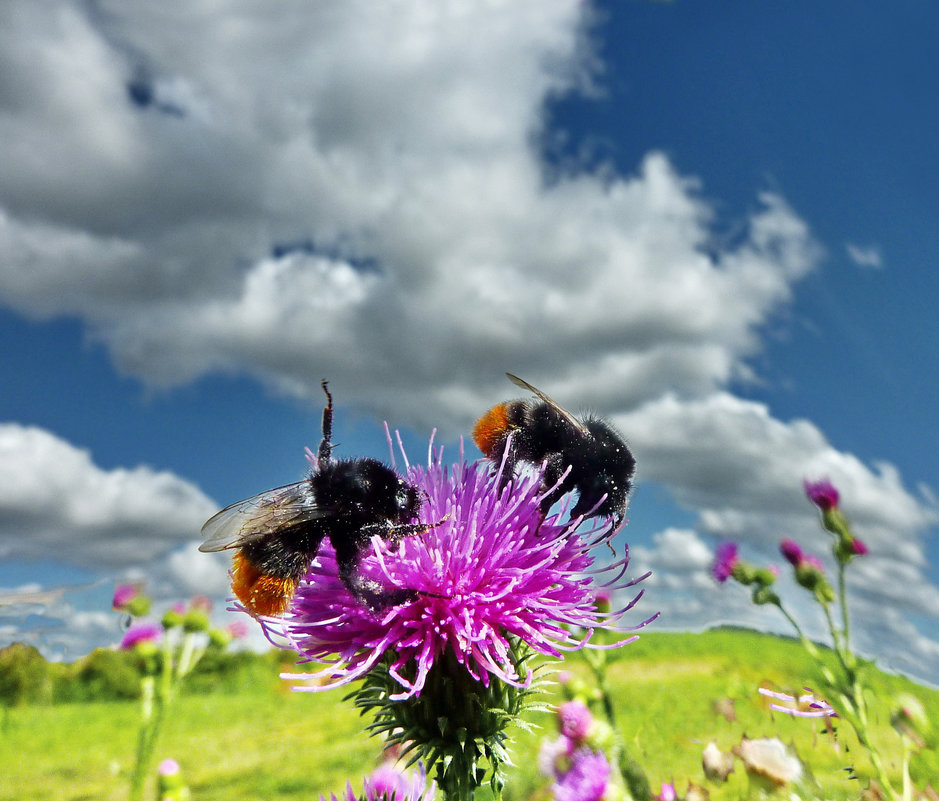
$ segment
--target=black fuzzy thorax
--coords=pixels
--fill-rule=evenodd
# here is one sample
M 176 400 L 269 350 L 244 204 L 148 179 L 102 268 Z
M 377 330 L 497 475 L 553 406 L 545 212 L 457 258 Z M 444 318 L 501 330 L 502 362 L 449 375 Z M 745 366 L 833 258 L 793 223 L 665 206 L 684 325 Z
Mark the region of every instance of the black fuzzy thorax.
M 545 463 L 544 488 L 558 485 L 541 503 L 545 512 L 564 495 L 576 489 L 579 495 L 577 503 L 571 511 L 571 515 L 623 516 L 636 463 L 622 436 L 606 420 L 588 415 L 582 421 L 586 433 L 574 426 L 550 404 L 540 402 L 512 401 L 506 407 L 507 433 L 511 433 L 511 451 L 506 465 L 511 476 L 517 461 L 525 461 L 537 466 Z M 495 459 L 501 459 L 506 444 L 504 440 Z
M 358 555 L 375 533 L 382 534 L 415 518 L 420 506 L 419 492 L 399 477 L 394 471 L 376 459 L 349 459 L 331 462 L 309 476 L 308 481 L 312 500 L 323 513 L 323 517 L 281 529 L 260 541 L 243 545 L 243 551 L 248 560 L 266 574 L 299 580 L 305 575 L 324 537 L 330 538 L 341 568 L 350 572 Z

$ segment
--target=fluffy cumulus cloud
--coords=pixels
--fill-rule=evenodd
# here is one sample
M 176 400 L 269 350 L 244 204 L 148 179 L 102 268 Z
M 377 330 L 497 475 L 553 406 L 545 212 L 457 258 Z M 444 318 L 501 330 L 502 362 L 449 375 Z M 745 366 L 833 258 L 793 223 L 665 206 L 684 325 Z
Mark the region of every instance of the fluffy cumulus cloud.
M 910 494 L 891 466 L 872 469 L 832 446 L 812 423 L 776 421 L 766 408 L 726 395 L 729 380 L 744 376 L 766 323 L 785 309 L 799 280 L 814 267 L 820 253 L 805 222 L 778 194 L 759 194 L 732 242 L 716 235 L 715 213 L 693 178 L 679 174 L 666 155 L 651 151 L 629 176 L 570 165 L 548 169 L 539 151 L 549 100 L 598 79 L 590 35 L 591 5 L 571 0 L 311 3 L 301 0 L 239 2 L 112 0 L 5 0 L 0 15 L 0 303 L 32 318 L 77 315 L 123 370 L 156 387 L 180 384 L 212 371 L 247 372 L 284 394 L 321 400 L 317 382 L 324 374 L 343 386 L 344 402 L 404 424 L 437 425 L 454 434 L 488 404 L 507 396 L 501 372 L 508 367 L 573 407 L 586 402 L 616 418 L 638 453 L 643 479 L 661 483 L 698 516 L 695 530 L 667 530 L 642 556 L 660 572 L 660 587 L 691 587 L 692 603 L 708 608 L 705 549 L 718 537 L 742 538 L 766 552 L 781 534 L 809 543 L 814 520 L 800 492 L 801 478 L 828 475 L 840 485 L 860 530 L 878 554 L 864 568 L 875 598 L 903 601 L 918 612 L 936 608 L 936 589 L 924 579 L 923 529 L 934 520 L 929 500 Z M 152 560 L 155 580 L 178 589 L 224 588 L 224 565 L 196 557 L 188 541 L 214 506 L 185 480 L 143 468 L 103 471 L 84 453 L 41 431 L 6 425 L 3 437 L 0 548 L 8 558 L 30 559 L 66 546 L 74 563 L 124 568 Z M 851 257 L 872 264 L 871 250 Z
M 36 583 L 0 589 L 0 647 L 15 639 L 40 644 L 49 656 L 73 658 L 92 647 L 113 644 L 121 635 L 117 616 L 107 611 L 116 582 L 140 580 L 159 607 L 203 593 L 222 600 L 227 594 L 227 558 L 197 553 L 200 526 L 218 507 L 195 486 L 178 476 L 143 466 L 105 470 L 95 464 L 90 454 L 41 429 L 9 423 L 0 425 L 0 556 L 5 564 L 21 563 L 27 566 L 59 561 L 70 564 L 67 581 L 48 588 Z
M 939 511 L 929 494 L 911 494 L 894 467 L 884 464 L 872 468 L 833 447 L 815 425 L 805 420 L 785 422 L 773 418 L 765 406 L 721 393 L 684 402 L 667 395 L 619 418 L 641 465 L 642 478 L 666 484 L 680 503 L 696 514 L 695 529 L 668 529 L 654 535 L 652 545 L 633 549 L 638 569 L 656 573 L 650 583 L 663 610 L 662 625 L 676 627 L 703 627 L 720 622 L 750 625 L 789 633 L 785 621 L 771 610 L 752 607 L 747 593 L 734 585 L 719 588 L 710 575 L 715 543 L 728 539 L 742 544 L 745 556 L 760 564 L 782 564 L 777 545 L 784 536 L 798 541 L 806 551 L 820 556 L 834 572 L 830 537 L 820 528 L 817 510 L 805 499 L 802 480 L 829 477 L 840 490 L 842 507 L 871 553 L 851 564 L 849 582 L 857 645 L 864 653 L 934 682 L 939 681 L 935 659 L 921 659 L 939 648 L 925 624 L 939 609 L 939 589 L 929 579 L 924 540 Z M 785 598 L 813 636 L 825 639 L 824 620 L 804 593 L 784 577 Z M 910 619 L 920 619 L 920 629 Z
M 186 540 L 196 539 L 202 524 L 218 507 L 190 483 L 168 472 L 159 472 L 145 466 L 127 469 L 104 470 L 94 464 L 91 455 L 41 429 L 2 423 L 0 433 L 0 552 L 5 560 L 40 559 L 56 553 L 67 552 L 69 562 L 87 568 L 120 568 L 145 563 L 163 556 Z
M 789 299 L 792 283 L 810 269 L 817 254 L 806 226 L 778 195 L 761 196 L 741 240 L 728 249 L 712 245 L 712 209 L 661 154 L 651 153 L 628 178 L 571 171 L 547 175 L 536 147 L 548 98 L 589 81 L 588 5 L 562 0 L 514 3 L 280 4 L 274 16 L 264 3 L 170 5 L 14 0 L 0 10 L 0 127 L 7 155 L 0 166 L 0 300 L 25 314 L 80 314 L 124 369 L 155 385 L 179 383 L 211 370 L 248 371 L 287 393 L 313 396 L 324 373 L 350 389 L 347 401 L 416 424 L 418 407 L 445 425 L 479 408 L 497 376 L 494 360 L 533 379 L 562 374 L 574 389 L 590 378 L 592 397 L 631 404 L 654 397 L 668 386 L 696 394 L 725 384 L 757 346 L 756 328 Z

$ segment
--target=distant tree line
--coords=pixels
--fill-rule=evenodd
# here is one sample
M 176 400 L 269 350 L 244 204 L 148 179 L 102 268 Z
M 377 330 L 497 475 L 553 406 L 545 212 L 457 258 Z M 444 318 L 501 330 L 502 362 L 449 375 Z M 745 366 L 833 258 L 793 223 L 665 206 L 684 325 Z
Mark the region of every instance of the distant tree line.
M 127 700 L 138 698 L 140 694 L 141 665 L 133 652 L 114 649 L 97 649 L 72 663 L 48 662 L 34 646 L 22 643 L 14 643 L 0 650 L 0 705 L 9 707 L 18 705 Z M 246 651 L 226 652 L 221 649 L 210 649 L 198 665 L 186 687 L 188 693 L 225 692 L 238 692 L 246 687 L 278 682 L 281 653 L 254 654 Z

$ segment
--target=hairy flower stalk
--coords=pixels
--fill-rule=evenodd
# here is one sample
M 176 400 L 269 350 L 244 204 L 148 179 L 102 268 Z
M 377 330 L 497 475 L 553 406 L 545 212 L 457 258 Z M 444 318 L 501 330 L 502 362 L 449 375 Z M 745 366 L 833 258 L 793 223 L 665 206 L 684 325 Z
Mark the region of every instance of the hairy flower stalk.
M 825 700 L 816 699 L 811 693 L 798 698 L 762 689 L 764 695 L 787 702 L 787 706 L 773 703 L 772 708 L 799 717 L 839 717 L 851 726 L 870 759 L 882 795 L 890 801 L 907 801 L 909 794 L 905 789 L 899 793 L 893 786 L 885 763 L 873 738 L 868 708 L 868 693 L 864 681 L 866 663 L 854 654 L 850 646 L 850 624 L 845 576 L 846 568 L 851 561 L 868 553 L 867 545 L 854 535 L 848 520 L 841 510 L 839 492 L 829 480 L 803 482 L 806 496 L 820 512 L 822 527 L 834 537 L 832 552 L 838 571 L 837 594 L 828 581 L 822 561 L 804 552 L 791 538 L 780 542 L 780 553 L 792 565 L 795 582 L 810 593 L 821 607 L 829 629 L 836 663 L 830 663 L 812 641 L 808 639 L 776 594 L 768 590 L 768 584 L 761 588 L 767 573 L 738 560 L 736 545 L 725 544 L 717 550 L 714 566 L 714 577 L 723 584 L 730 577 L 744 585 L 755 584 L 753 600 L 757 603 L 773 602 L 793 626 L 804 647 L 817 663 L 820 684 Z M 832 611 L 833 603 L 841 607 L 841 627 L 836 624 Z
M 427 467 L 409 466 L 406 478 L 426 494 L 420 519 L 437 526 L 392 546 L 376 537 L 358 569 L 397 600 L 405 590 L 409 600 L 374 612 L 359 603 L 340 580 L 333 550 L 324 542 L 285 618 L 261 621 L 274 642 L 281 636 L 304 660 L 324 664 L 315 681 L 294 688 L 312 692 L 366 679 L 352 694 L 357 705 L 374 713 L 373 732 L 384 734 L 426 764 L 447 799 L 469 799 L 488 773 L 495 798 L 501 797 L 507 724 L 532 704 L 532 692 L 537 684 L 533 655 L 560 657 L 564 652 L 590 646 L 594 630 L 633 631 L 619 626 L 620 619 L 637 602 L 641 592 L 621 610 L 600 610 L 594 602 L 598 590 L 614 591 L 633 586 L 640 580 L 624 581 L 627 558 L 605 567 L 596 567 L 590 549 L 610 541 L 615 534 L 606 521 L 584 526 L 582 518 L 566 519 L 566 508 L 542 518 L 540 504 L 544 493 L 539 473 L 521 475 L 502 488 L 486 463 L 444 466 L 437 455 Z M 310 680 L 310 673 L 285 674 L 285 678 Z M 608 648 L 635 638 L 623 636 Z

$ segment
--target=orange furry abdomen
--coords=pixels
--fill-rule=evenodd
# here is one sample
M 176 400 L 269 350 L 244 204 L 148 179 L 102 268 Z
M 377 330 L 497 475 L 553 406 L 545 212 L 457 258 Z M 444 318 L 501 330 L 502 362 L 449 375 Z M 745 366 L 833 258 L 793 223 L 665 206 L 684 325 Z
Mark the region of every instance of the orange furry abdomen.
M 242 551 L 238 551 L 234 554 L 231 574 L 233 591 L 236 596 L 252 614 L 260 616 L 279 616 L 285 613 L 294 594 L 298 582 L 294 579 L 278 577 L 264 573 L 246 558 Z
M 483 454 L 490 458 L 498 446 L 504 441 L 509 429 L 508 404 L 503 403 L 492 408 L 476 421 L 472 434 L 474 442 Z

